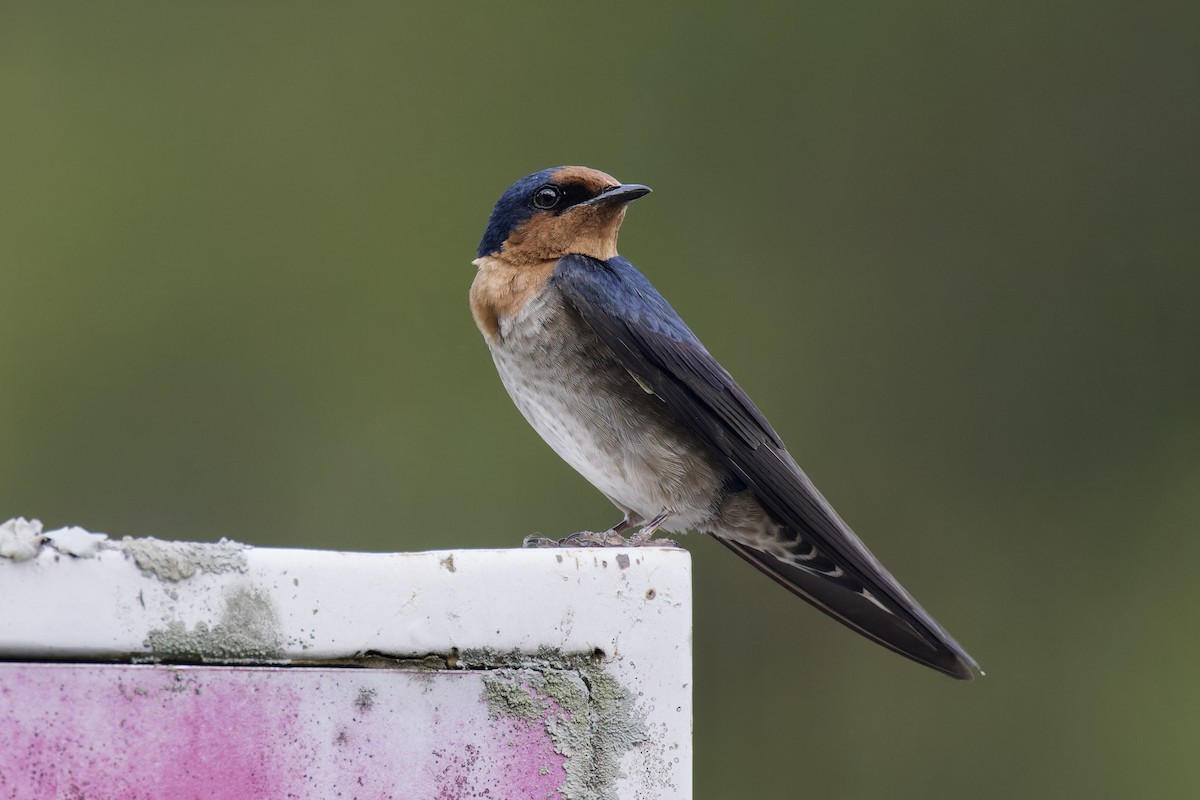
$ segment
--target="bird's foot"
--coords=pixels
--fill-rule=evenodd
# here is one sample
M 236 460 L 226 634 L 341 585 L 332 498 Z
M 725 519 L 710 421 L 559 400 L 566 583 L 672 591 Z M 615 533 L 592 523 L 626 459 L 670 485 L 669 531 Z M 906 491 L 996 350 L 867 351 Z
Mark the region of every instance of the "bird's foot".
M 523 547 L 607 547 L 630 546 L 630 540 L 615 531 L 610 530 L 605 532 L 583 531 L 577 532 L 557 540 L 546 537 L 533 535 L 525 538 L 523 542 Z
M 614 527 L 604 532 L 584 531 L 577 532 L 557 540 L 537 535 L 527 536 L 523 541 L 523 547 L 642 547 L 646 546 L 679 547 L 679 542 L 667 539 L 652 539 L 654 532 L 672 513 L 668 511 L 664 511 L 646 524 L 640 515 L 631 513 Z M 637 524 L 642 526 L 637 532 L 627 537 L 621 533 Z
M 538 535 L 529 535 L 522 540 L 522 547 L 526 548 L 533 547 L 545 548 L 546 547 L 555 547 L 559 546 L 558 540 Z
M 639 532 L 629 537 L 626 543 L 627 546 L 636 547 L 658 547 L 677 548 L 681 547 L 680 543 L 671 539 L 662 538 L 654 539 L 652 531 L 644 536 L 640 530 Z
M 637 547 L 647 546 L 680 547 L 679 543 L 669 539 L 660 539 L 656 540 L 652 538 L 655 532 L 671 515 L 671 511 L 663 511 L 641 527 L 637 532 L 629 537 L 629 545 Z
M 640 541 L 638 536 L 631 536 L 627 544 L 634 547 L 653 547 L 676 548 L 682 547 L 679 542 L 671 539 L 661 538 L 655 539 L 649 536 Z
M 655 547 L 680 547 L 679 543 L 671 539 L 652 539 L 653 531 L 640 531 L 628 537 L 612 530 L 603 532 L 583 531 L 574 533 L 560 539 L 555 539 L 537 535 L 527 536 L 522 542 L 522 547 Z

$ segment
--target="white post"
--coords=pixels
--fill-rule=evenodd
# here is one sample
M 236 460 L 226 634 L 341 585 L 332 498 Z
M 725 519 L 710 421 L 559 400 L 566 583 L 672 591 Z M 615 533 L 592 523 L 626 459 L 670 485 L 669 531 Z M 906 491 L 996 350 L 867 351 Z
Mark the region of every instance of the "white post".
M 78 529 L 42 536 L 7 522 L 0 533 L 0 796 L 22 799 L 71 795 L 72 786 L 88 798 L 162 797 L 256 798 L 570 798 L 574 800 L 686 800 L 691 797 L 691 626 L 690 560 L 686 550 L 661 548 L 476 550 L 381 554 L 254 548 L 231 542 L 205 544 L 139 539 L 105 541 Z

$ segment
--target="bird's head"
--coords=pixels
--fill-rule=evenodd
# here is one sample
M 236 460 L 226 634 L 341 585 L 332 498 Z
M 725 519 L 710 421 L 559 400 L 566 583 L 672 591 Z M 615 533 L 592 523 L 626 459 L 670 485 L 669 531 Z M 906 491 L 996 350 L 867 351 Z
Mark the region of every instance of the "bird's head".
M 617 236 L 628 203 L 650 192 L 650 188 L 639 184 L 622 184 L 610 175 L 590 168 L 575 166 L 566 166 L 539 171 L 519 180 L 504 193 L 494 207 L 478 251 L 478 257 L 494 256 L 518 267 L 557 259 L 566 254 L 582 254 L 605 260 L 617 255 Z

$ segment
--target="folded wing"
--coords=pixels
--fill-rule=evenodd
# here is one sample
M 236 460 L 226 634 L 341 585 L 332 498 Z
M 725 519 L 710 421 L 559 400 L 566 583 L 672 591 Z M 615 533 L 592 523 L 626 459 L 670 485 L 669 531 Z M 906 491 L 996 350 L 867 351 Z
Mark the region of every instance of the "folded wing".
M 551 281 L 629 371 L 666 404 L 672 414 L 712 447 L 729 471 L 742 481 L 779 524 L 786 557 L 778 557 L 734 540 L 718 537 L 726 546 L 802 598 L 858 632 L 903 655 L 959 679 L 971 679 L 979 666 L 886 570 L 846 525 L 786 451 L 781 439 L 739 385 L 710 354 L 649 281 L 620 256 L 606 262 L 575 254 L 560 258 Z

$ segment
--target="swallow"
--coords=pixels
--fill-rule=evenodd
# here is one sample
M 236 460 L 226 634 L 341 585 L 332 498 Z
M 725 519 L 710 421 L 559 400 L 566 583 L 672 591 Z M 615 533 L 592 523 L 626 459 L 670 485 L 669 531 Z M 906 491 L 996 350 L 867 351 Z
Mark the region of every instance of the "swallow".
M 478 249 L 469 304 L 505 388 L 524 417 L 558 455 L 603 493 L 625 516 L 607 532 L 581 532 L 551 543 L 565 545 L 649 545 L 655 532 L 705 532 L 807 602 L 862 635 L 903 656 L 958 679 L 969 680 L 980 670 L 976 662 L 876 559 L 801 470 L 768 420 L 643 274 L 617 253 L 618 234 L 629 204 L 651 192 L 646 185 L 621 183 L 605 172 L 568 165 L 536 172 L 514 183 L 495 204 Z

